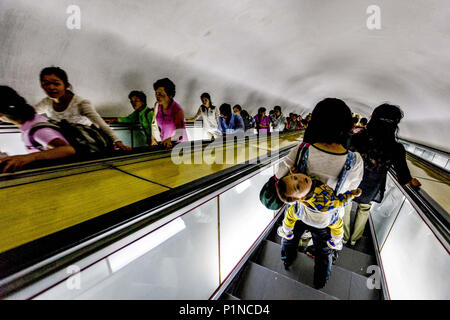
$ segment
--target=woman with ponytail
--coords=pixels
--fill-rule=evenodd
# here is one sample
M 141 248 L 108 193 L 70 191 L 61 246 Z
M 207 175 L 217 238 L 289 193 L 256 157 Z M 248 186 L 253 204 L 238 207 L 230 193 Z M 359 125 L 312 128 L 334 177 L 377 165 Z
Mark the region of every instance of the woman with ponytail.
M 407 184 L 416 187 L 420 186 L 420 182 L 416 179 L 412 178 L 406 162 L 406 152 L 402 144 L 397 141 L 398 124 L 403 117 L 403 112 L 398 106 L 387 104 L 383 104 L 374 109 L 366 129 L 352 136 L 350 145 L 350 149 L 360 153 L 364 161 L 364 172 L 363 179 L 358 187 L 362 189 L 362 195 L 354 200 L 358 205 L 353 234 L 350 233 L 350 218 L 351 206 L 346 207 L 344 218 L 344 243 L 350 240 L 351 245 L 355 245 L 356 241 L 360 239 L 363 233 L 370 211 L 372 201 L 380 203 L 383 199 L 388 170 L 393 167 L 397 175 L 398 181 L 403 185 Z

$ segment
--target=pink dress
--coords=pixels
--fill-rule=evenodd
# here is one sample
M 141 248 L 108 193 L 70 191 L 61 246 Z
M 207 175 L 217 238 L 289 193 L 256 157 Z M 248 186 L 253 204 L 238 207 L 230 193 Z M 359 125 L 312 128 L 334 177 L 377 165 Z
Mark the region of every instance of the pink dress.
M 268 127 L 264 128 L 259 128 L 259 132 L 269 132 L 270 128 L 269 126 L 270 124 L 270 118 L 267 116 L 263 117 L 263 118 L 260 123 L 258 115 L 255 115 L 254 118 L 257 124 L 263 125 Z
M 158 111 L 156 117 L 157 123 L 160 130 L 161 142 L 171 137 L 173 142 L 181 142 L 188 141 L 185 123 L 184 111 L 178 103 L 172 100 L 172 103 L 164 114 L 162 105 L 158 105 Z

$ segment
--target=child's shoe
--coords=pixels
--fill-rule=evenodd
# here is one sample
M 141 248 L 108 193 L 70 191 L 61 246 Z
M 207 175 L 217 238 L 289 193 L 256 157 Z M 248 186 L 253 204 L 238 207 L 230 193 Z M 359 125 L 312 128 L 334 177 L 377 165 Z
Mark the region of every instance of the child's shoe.
M 277 234 L 281 237 L 286 239 L 287 240 L 292 240 L 294 236 L 292 230 L 288 232 L 285 232 L 283 228 L 283 226 L 279 226 L 277 230 Z
M 338 242 L 332 239 L 332 238 L 327 241 L 328 248 L 329 247 L 334 250 L 342 250 L 343 245 L 342 242 L 343 241 L 338 241 Z
M 301 239 L 307 240 L 305 239 L 311 239 L 312 237 L 311 232 L 307 231 L 306 232 L 305 231 L 301 237 Z

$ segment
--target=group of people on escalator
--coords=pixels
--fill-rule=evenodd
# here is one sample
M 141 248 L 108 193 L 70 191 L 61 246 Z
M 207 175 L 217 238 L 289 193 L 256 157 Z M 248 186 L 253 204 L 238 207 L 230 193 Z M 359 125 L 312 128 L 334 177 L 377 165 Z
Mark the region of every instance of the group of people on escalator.
M 207 92 L 200 96 L 202 103 L 195 116 L 186 121 L 194 121 L 201 116 L 205 132 L 209 139 L 242 131 L 257 129 L 259 133 L 273 131 L 280 131 L 306 127 L 303 142 L 291 151 L 278 167 L 276 174 L 267 182 L 261 191 L 260 198 L 267 208 L 278 209 L 286 205 L 285 218 L 277 233 L 283 238 L 281 257 L 287 269 L 296 258 L 299 242 L 306 232 L 311 234 L 315 259 L 314 285 L 318 288 L 324 287 L 330 275 L 333 256 L 348 242 L 352 246 L 361 238 L 368 218 L 372 202 L 382 202 L 388 170 L 393 167 L 400 183 L 418 187 L 421 183 L 412 177 L 407 166 L 405 149 L 397 140 L 398 126 L 404 114 L 397 105 L 383 104 L 375 108 L 369 121 L 359 121 L 362 125 L 358 127 L 350 109 L 343 100 L 332 98 L 327 98 L 319 102 L 304 123 L 299 123 L 294 113 L 286 119 L 277 105 L 267 117 L 265 108 L 260 108 L 254 118 L 239 105 L 222 104 L 217 110 Z M 40 74 L 40 83 L 47 96 L 34 107 L 10 87 L 0 85 L 0 119 L 16 124 L 20 129 L 24 143 L 30 152 L 26 155 L 4 156 L 0 160 L 0 173 L 13 172 L 34 161 L 67 158 L 81 152 L 98 151 L 101 143 L 103 147 L 128 151 L 130 147 L 125 145 L 97 112 L 89 101 L 75 94 L 65 71 L 58 67 L 43 68 Z M 128 97 L 135 111 L 128 116 L 106 119 L 110 123 L 127 123 L 138 122 L 142 125 L 149 145 L 161 145 L 166 148 L 188 140 L 183 109 L 174 99 L 176 92 L 174 83 L 168 78 L 157 80 L 153 85 L 156 101 L 152 108 L 148 106 L 145 92 L 133 90 Z M 351 201 L 357 204 L 356 219 L 353 233 L 350 227 Z M 89 142 L 97 143 L 96 148 L 90 148 Z M 71 136 L 69 132 L 78 132 L 78 137 Z
M 330 276 L 332 263 L 345 243 L 353 247 L 362 236 L 369 214 L 372 202 L 381 202 L 383 198 L 388 170 L 393 167 L 401 184 L 419 187 L 421 182 L 411 176 L 407 165 L 405 148 L 397 140 L 398 125 L 403 117 L 403 112 L 397 105 L 383 104 L 375 108 L 366 127 L 356 131 L 351 111 L 344 101 L 334 98 L 328 98 L 319 102 L 315 107 L 304 135 L 303 142 L 291 151 L 278 167 L 275 174 L 263 187 L 260 193 L 260 200 L 268 209 L 277 210 L 285 206 L 283 223 L 276 232 L 282 239 L 281 258 L 287 270 L 296 259 L 300 242 L 309 233 L 312 238 L 312 245 L 303 249 L 315 259 L 314 274 L 314 287 L 319 289 L 325 286 Z M 350 220 L 352 201 L 358 206 L 353 231 L 351 231 Z
M 17 125 L 20 129 L 22 137 L 29 154 L 3 157 L 0 161 L 0 172 L 13 172 L 32 162 L 40 160 L 50 160 L 64 158 L 82 154 L 95 152 L 100 153 L 113 150 L 121 150 L 130 151 L 131 147 L 125 145 L 93 107 L 90 101 L 79 96 L 74 93 L 66 72 L 58 67 L 47 67 L 40 72 L 40 80 L 41 86 L 47 96 L 34 107 L 28 104 L 25 99 L 13 89 L 7 86 L 0 86 L 0 116 L 3 120 Z M 152 131 L 156 119 L 159 126 L 158 138 L 165 147 L 172 147 L 172 141 L 182 142 L 187 140 L 183 110 L 173 98 L 175 94 L 175 84 L 169 79 L 165 78 L 157 81 L 153 84 L 158 108 L 158 112 L 147 107 L 145 94 L 134 90 L 129 97 L 135 112 L 128 117 L 121 118 L 117 120 L 123 122 L 138 120 L 142 124 L 149 145 L 158 144 Z
M 107 123 L 137 123 L 141 125 L 149 146 L 160 145 L 168 149 L 179 143 L 187 141 L 186 121 L 192 122 L 201 117 L 203 121 L 203 129 L 207 140 L 256 129 L 258 133 L 269 132 L 271 122 L 273 130 L 285 126 L 286 121 L 279 106 L 275 106 L 272 121 L 265 114 L 265 108 L 261 108 L 253 118 L 239 104 L 233 107 L 233 112 L 230 104 L 224 103 L 218 108 L 214 106 L 209 93 L 203 93 L 200 98 L 202 103 L 194 117 L 186 120 L 183 108 L 174 99 L 176 92 L 175 84 L 168 78 L 157 80 L 153 85 L 156 101 L 152 107 L 147 105 L 147 97 L 145 92 L 134 90 L 127 95 L 134 110 L 129 116 L 103 119 L 97 112 L 90 101 L 75 94 L 66 72 L 58 67 L 47 67 L 40 72 L 40 84 L 47 96 L 34 106 L 29 105 L 15 90 L 7 86 L 0 86 L 0 116 L 4 121 L 13 123 L 20 128 L 22 139 L 29 153 L 25 155 L 2 156 L 0 160 L 0 173 L 15 172 L 30 163 L 42 160 L 52 160 L 93 153 L 99 153 L 114 150 L 130 151 L 131 147 L 124 144 Z

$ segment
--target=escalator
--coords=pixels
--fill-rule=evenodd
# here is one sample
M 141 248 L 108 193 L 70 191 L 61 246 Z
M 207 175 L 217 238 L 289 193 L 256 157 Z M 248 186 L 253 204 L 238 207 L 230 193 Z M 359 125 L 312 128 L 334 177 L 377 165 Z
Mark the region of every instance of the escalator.
M 273 173 L 278 163 L 299 141 L 302 133 L 282 134 L 276 144 L 259 141 L 256 137 L 246 137 L 245 148 L 257 150 L 257 161 L 239 161 L 235 152 L 231 163 L 195 164 L 195 153 L 189 154 L 190 164 L 175 164 L 170 161 L 170 153 L 158 151 L 75 164 L 68 164 L 0 177 L 2 201 L 9 201 L 3 208 L 0 223 L 0 299 L 187 299 L 191 300 L 338 299 L 383 300 L 409 298 L 450 298 L 449 285 L 446 274 L 450 265 L 446 227 L 435 221 L 426 206 L 418 204 L 418 192 L 397 185 L 394 172 L 390 172 L 384 203 L 374 206 L 363 237 L 355 246 L 345 246 L 332 268 L 331 277 L 325 288 L 316 291 L 312 286 L 313 259 L 301 252 L 289 271 L 283 269 L 280 258 L 280 240 L 275 231 L 282 218 L 282 212 L 268 210 L 259 201 L 259 190 Z M 236 148 L 238 141 L 219 146 L 225 152 Z M 401 241 L 412 228 L 415 232 L 407 241 Z M 70 195 L 63 201 L 59 200 L 62 194 Z M 203 153 L 207 147 L 207 143 L 200 146 Z
M 280 258 L 281 248 L 281 241 L 276 232 L 277 227 L 282 223 L 282 214 L 267 237 L 251 257 L 238 276 L 222 295 L 219 299 L 226 300 L 327 300 L 383 300 L 381 288 L 369 288 L 367 284 L 370 275 L 377 266 L 370 230 L 366 229 L 362 239 L 353 247 L 349 245 L 344 246 L 332 268 L 330 279 L 324 288 L 317 290 L 313 288 L 314 259 L 303 253 L 299 252 L 297 258 L 290 269 L 286 271 Z
M 220 297 L 221 300 L 284 300 L 288 299 L 317 300 L 331 300 L 335 299 L 354 300 L 378 300 L 391 299 L 381 254 L 389 234 L 393 231 L 403 236 L 400 228 L 415 229 L 424 229 L 424 225 L 401 225 L 395 229 L 394 224 L 403 209 L 403 221 L 407 221 L 405 217 L 417 214 L 426 225 L 426 238 L 421 242 L 413 236 L 407 238 L 417 242 L 416 247 L 405 255 L 399 252 L 397 257 L 390 256 L 399 264 L 402 256 L 405 258 L 403 262 L 404 272 L 408 269 L 405 265 L 418 262 L 419 268 L 410 273 L 421 277 L 423 291 L 419 293 L 405 290 L 408 286 L 402 280 L 388 277 L 393 286 L 400 288 L 403 292 L 395 292 L 395 296 L 403 299 L 450 298 L 449 283 L 444 271 L 450 266 L 449 251 L 449 173 L 443 166 L 438 166 L 408 151 L 407 160 L 412 176 L 422 181 L 423 187 L 419 189 L 399 186 L 395 181 L 395 171 L 390 170 L 385 201 L 381 205 L 374 204 L 370 221 L 366 226 L 363 236 L 355 246 L 345 245 L 338 258 L 333 264 L 329 282 L 322 290 L 313 289 L 314 260 L 304 253 L 299 253 L 295 263 L 286 271 L 281 260 L 281 240 L 275 231 L 282 222 L 282 214 L 258 248 L 254 252 L 236 277 Z M 388 245 L 400 250 L 402 239 L 395 235 L 397 243 L 391 241 Z M 427 249 L 431 250 L 426 256 L 432 259 L 421 261 L 419 252 Z M 388 266 L 389 271 L 395 268 L 398 276 L 402 269 L 397 266 Z M 351 217 L 352 225 L 355 217 L 354 205 Z M 398 253 L 390 248 L 388 256 Z M 439 152 L 440 158 L 450 156 Z M 381 287 L 380 274 L 383 278 L 383 288 Z M 385 257 L 385 267 L 390 263 Z M 444 166 L 448 162 L 439 160 Z M 426 269 L 431 263 L 434 268 Z M 433 275 L 432 269 L 439 271 Z M 428 153 L 428 159 L 433 157 Z

